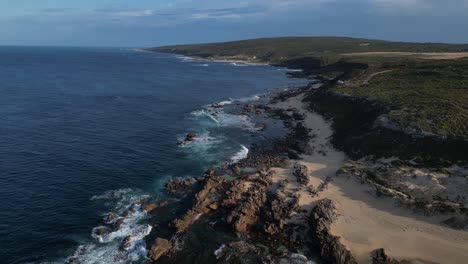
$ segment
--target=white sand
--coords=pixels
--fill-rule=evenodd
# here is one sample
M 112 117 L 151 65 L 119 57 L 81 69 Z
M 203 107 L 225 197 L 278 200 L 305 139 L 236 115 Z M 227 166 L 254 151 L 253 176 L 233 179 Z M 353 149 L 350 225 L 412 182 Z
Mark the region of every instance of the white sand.
M 468 232 L 451 229 L 437 224 L 442 220 L 437 217 L 427 217 L 414 214 L 410 211 L 396 206 L 391 198 L 377 198 L 370 186 L 359 183 L 355 178 L 335 177 L 336 172 L 344 163 L 346 158 L 343 153 L 334 149 L 329 143 L 329 137 L 333 134 L 330 126 L 320 115 L 307 111 L 302 102 L 302 94 L 272 106 L 283 109 L 294 108 L 305 116 L 304 124 L 317 135 L 309 144 L 326 153 L 326 157 L 316 151 L 310 155 L 304 155 L 300 163 L 308 167 L 310 172 L 310 184 L 317 187 L 328 175 L 335 179 L 329 184 L 328 189 L 320 193 L 318 197 L 311 197 L 296 181 L 291 172 L 291 168 L 274 168 L 276 181 L 289 178 L 288 190 L 292 192 L 298 192 L 302 195 L 299 202 L 301 207 L 308 212 L 303 215 L 297 215 L 290 221 L 299 221 L 307 215 L 318 200 L 329 198 L 335 201 L 340 216 L 337 221 L 332 227 L 332 233 L 340 237 L 343 244 L 349 248 L 359 263 L 371 263 L 370 254 L 374 249 L 385 248 L 387 254 L 393 258 L 410 260 L 416 263 L 452 263 L 457 264 L 468 263 Z

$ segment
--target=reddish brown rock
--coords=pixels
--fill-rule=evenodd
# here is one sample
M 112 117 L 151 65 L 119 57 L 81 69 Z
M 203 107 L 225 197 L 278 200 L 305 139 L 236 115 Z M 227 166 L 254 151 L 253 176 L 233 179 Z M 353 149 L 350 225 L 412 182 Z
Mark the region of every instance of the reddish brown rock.
M 171 242 L 165 239 L 160 238 L 156 238 L 155 242 L 152 244 L 148 253 L 148 257 L 153 261 L 157 261 L 158 259 L 172 248 L 172 246 Z
M 149 204 L 145 204 L 144 206 L 143 204 L 141 208 L 148 213 L 152 212 L 153 211 L 158 208 L 158 205 L 157 205 L 153 203 Z

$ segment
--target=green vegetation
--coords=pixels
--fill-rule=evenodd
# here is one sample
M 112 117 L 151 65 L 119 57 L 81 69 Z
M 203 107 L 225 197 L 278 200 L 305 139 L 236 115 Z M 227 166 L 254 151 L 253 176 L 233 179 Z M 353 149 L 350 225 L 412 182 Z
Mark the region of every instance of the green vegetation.
M 394 42 L 375 40 L 333 37 L 292 37 L 290 38 L 269 38 L 221 43 L 169 46 L 147 49 L 154 51 L 167 52 L 218 59 L 235 59 L 262 62 L 267 62 L 304 70 L 305 75 L 321 75 L 341 81 L 328 83 L 326 88 L 338 93 L 343 93 L 358 97 L 368 98 L 388 105 L 392 110 L 388 115 L 391 121 L 403 128 L 407 128 L 422 132 L 427 132 L 441 136 L 451 136 L 468 138 L 468 59 L 429 59 L 414 53 L 468 52 L 468 44 L 414 43 Z M 344 53 L 361 53 L 364 52 L 411 52 L 411 54 L 356 54 L 350 57 Z
M 379 70 L 392 69 L 392 71 L 383 73 L 375 76 L 366 85 L 361 82 L 363 77 L 370 75 L 366 72 L 362 72 L 356 77 L 343 85 L 334 85 L 331 89 L 341 93 L 373 99 L 391 106 L 394 110 L 389 113 L 389 119 L 403 128 L 408 128 L 444 136 L 468 137 L 468 60 L 415 60 L 411 59 L 404 63 L 389 64 L 388 61 L 379 67 L 375 65 L 369 69 L 375 72 Z
M 468 44 L 456 45 L 452 44 L 432 43 L 418 43 L 394 42 L 378 40 L 338 37 L 285 37 L 283 38 L 266 38 L 219 43 L 167 46 L 155 48 L 150 48 L 147 50 L 178 53 L 192 56 L 211 57 L 236 57 L 250 59 L 263 62 L 280 62 L 294 57 L 315 56 L 321 56 L 333 53 L 376 52 L 455 52 L 468 51 Z

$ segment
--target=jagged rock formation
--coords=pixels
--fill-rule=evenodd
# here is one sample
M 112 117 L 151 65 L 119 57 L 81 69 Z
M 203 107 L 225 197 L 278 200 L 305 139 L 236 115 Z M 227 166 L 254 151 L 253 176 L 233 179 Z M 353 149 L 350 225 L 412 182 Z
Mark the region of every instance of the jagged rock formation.
M 324 199 L 318 202 L 318 203 L 312 211 L 310 217 L 310 227 L 313 237 L 317 242 L 322 259 L 329 263 L 338 264 L 358 264 L 348 249 L 340 242 L 340 238 L 335 236 L 330 233 L 330 227 L 337 217 L 336 207 L 333 201 L 329 199 Z

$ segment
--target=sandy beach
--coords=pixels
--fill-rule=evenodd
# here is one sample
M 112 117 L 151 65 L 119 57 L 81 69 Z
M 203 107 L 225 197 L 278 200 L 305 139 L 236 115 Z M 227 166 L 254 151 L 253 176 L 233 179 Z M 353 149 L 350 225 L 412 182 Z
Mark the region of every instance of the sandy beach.
M 332 131 L 329 123 L 319 115 L 308 110 L 302 102 L 302 94 L 271 106 L 280 109 L 294 109 L 305 116 L 304 124 L 316 135 L 309 143 L 310 154 L 302 155 L 299 163 L 308 167 L 310 174 L 310 181 L 309 185 L 318 186 L 328 177 L 333 178 L 327 188 L 316 196 L 311 195 L 296 179 L 292 174 L 293 162 L 289 168 L 274 168 L 274 179 L 277 183 L 285 179 L 290 180 L 287 188 L 291 191 L 300 193 L 300 206 L 305 210 L 303 214 L 297 214 L 289 221 L 300 221 L 306 217 L 318 201 L 327 197 L 336 203 L 339 216 L 338 220 L 332 225 L 331 232 L 335 235 L 341 237 L 341 241 L 351 252 L 359 263 L 371 263 L 370 253 L 375 249 L 384 248 L 390 257 L 398 259 L 403 259 L 416 263 L 465 263 L 468 258 L 468 232 L 456 230 L 437 224 L 443 219 L 435 216 L 429 217 L 413 213 L 412 211 L 397 206 L 392 198 L 377 197 L 371 186 L 361 183 L 356 179 L 343 176 L 337 177 L 336 172 L 346 161 L 345 154 L 333 148 L 329 142 Z

